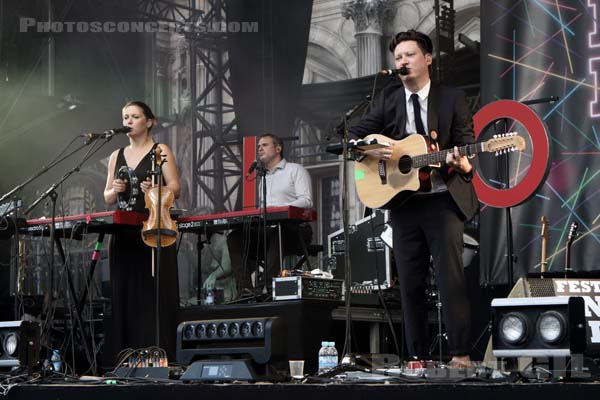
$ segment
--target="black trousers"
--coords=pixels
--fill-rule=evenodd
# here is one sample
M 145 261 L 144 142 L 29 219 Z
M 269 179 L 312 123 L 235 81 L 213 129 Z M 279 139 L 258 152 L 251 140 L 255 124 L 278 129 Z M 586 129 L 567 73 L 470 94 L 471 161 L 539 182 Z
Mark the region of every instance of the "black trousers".
M 436 194 L 415 196 L 391 212 L 391 221 L 393 232 L 394 253 L 400 286 L 407 347 L 410 356 L 422 359 L 427 358 L 429 346 L 429 336 L 427 330 L 426 283 L 431 257 L 433 261 L 436 282 L 439 290 L 445 326 L 448 337 L 449 354 L 453 356 L 467 355 L 470 350 L 470 307 L 462 263 L 464 221 L 462 215 L 448 192 Z

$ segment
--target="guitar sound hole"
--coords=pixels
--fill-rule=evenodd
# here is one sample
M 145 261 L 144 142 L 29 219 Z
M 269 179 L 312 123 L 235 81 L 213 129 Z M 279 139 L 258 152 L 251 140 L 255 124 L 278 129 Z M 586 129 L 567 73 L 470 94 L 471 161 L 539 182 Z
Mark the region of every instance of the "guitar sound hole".
M 400 158 L 398 162 L 398 167 L 400 171 L 401 172 L 405 174 L 409 173 L 411 171 L 412 167 L 412 161 L 410 157 L 410 156 L 405 155 Z

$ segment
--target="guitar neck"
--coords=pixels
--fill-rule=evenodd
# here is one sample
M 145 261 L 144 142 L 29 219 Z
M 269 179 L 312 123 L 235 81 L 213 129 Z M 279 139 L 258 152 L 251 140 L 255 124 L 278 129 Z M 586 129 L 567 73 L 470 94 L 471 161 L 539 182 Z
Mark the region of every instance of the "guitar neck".
M 429 153 L 412 157 L 412 168 L 421 168 L 429 165 L 441 163 L 445 163 L 446 159 L 448 153 L 452 153 L 454 150 L 453 148 L 435 152 Z M 475 143 L 473 144 L 469 144 L 458 147 L 458 149 L 460 156 L 469 156 L 480 153 L 485 151 L 483 143 Z
M 545 273 L 547 269 L 547 240 L 546 238 L 542 238 L 542 248 L 540 265 L 541 267 L 541 273 Z

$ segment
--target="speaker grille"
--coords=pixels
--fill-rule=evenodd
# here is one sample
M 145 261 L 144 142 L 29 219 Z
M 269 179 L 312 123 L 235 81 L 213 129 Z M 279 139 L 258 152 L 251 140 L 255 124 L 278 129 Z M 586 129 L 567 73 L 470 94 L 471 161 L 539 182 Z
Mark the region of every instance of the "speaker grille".
M 531 297 L 552 297 L 556 295 L 554 288 L 553 279 L 531 278 L 527 279 L 530 289 L 530 293 Z

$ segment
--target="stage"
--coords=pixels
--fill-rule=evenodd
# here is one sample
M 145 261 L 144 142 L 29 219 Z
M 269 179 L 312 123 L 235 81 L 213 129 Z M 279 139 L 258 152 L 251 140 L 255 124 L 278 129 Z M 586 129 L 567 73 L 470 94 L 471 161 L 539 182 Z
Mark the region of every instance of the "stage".
M 347 384 L 343 383 L 321 384 L 246 384 L 184 384 L 175 381 L 156 383 L 120 383 L 116 385 L 108 385 L 102 382 L 94 384 L 26 384 L 11 388 L 5 399 L 60 399 L 64 400 L 85 398 L 89 400 L 110 398 L 114 400 L 141 398 L 148 400 L 172 397 L 179 399 L 246 399 L 276 400 L 284 398 L 288 400 L 304 400 L 308 398 L 312 400 L 329 400 L 333 398 L 348 400 L 359 399 L 413 399 L 454 398 L 459 395 L 463 400 L 485 398 L 489 400 L 510 398 L 514 400 L 537 398 L 554 399 L 594 397 L 600 395 L 600 385 L 593 383 L 493 383 L 471 382 L 446 384 L 430 383 L 398 384 Z

